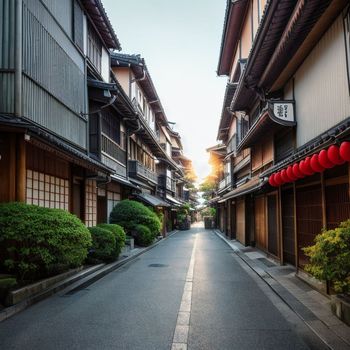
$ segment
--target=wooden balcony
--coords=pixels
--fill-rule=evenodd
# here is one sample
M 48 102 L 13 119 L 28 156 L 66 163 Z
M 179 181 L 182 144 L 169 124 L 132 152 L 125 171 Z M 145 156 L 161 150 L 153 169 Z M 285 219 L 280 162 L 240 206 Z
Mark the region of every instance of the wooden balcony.
M 124 165 L 126 165 L 126 152 L 120 147 L 121 146 L 104 134 L 102 132 L 101 139 L 101 149 L 103 153 L 104 153 L 115 160 L 116 160 Z
M 157 184 L 157 174 L 151 170 L 146 167 L 138 161 L 136 160 L 130 160 L 128 161 L 129 171 L 129 176 L 135 178 L 139 177 L 146 180 L 153 182 L 155 184 Z
M 167 190 L 174 192 L 176 191 L 176 181 L 170 177 L 169 177 L 165 175 L 160 175 L 158 178 L 158 183 L 159 187 L 160 187 Z
M 231 177 L 229 176 L 227 176 L 219 182 L 219 191 L 223 190 L 229 186 L 231 185 Z

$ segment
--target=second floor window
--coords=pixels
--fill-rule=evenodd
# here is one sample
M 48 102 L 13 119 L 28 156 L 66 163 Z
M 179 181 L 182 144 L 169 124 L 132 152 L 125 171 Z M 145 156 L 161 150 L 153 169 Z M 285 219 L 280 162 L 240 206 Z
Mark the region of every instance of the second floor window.
M 73 29 L 74 41 L 77 46 L 83 51 L 84 51 L 84 13 L 77 0 L 75 0 L 74 3 L 74 10 L 73 8 L 74 14 Z
M 91 62 L 95 67 L 100 74 L 101 72 L 101 64 L 102 48 L 102 44 L 94 28 L 89 23 L 88 28 L 88 36 L 87 55 L 88 57 Z
M 121 137 L 120 125 L 120 121 L 115 117 L 110 114 L 107 114 L 105 111 L 102 117 L 102 132 L 115 142 L 119 144 L 120 145 L 122 140 Z
M 238 137 L 237 144 L 238 144 L 242 141 L 247 132 L 248 132 L 249 126 L 248 116 L 247 115 L 243 117 L 242 117 L 237 120 L 237 139 Z

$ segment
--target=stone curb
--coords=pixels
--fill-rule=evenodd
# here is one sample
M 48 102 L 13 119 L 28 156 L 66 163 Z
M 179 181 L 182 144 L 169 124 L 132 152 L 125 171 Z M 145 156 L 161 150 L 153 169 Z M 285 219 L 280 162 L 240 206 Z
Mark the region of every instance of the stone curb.
M 212 230 L 215 234 L 227 244 L 243 262 L 263 280 L 272 290 L 301 320 L 313 333 L 317 335 L 324 345 L 333 350 L 338 349 L 350 349 L 349 344 L 342 339 L 338 335 L 334 334 L 335 337 L 339 339 L 334 346 L 327 340 L 321 329 L 315 329 L 303 316 L 303 314 L 311 314 L 318 320 L 317 316 L 312 313 L 306 306 L 299 301 L 285 288 L 267 271 L 257 266 L 253 266 L 249 258 L 237 247 L 233 247 L 230 242 L 220 233 L 216 230 Z M 298 310 L 293 306 L 294 302 L 291 300 L 292 298 L 306 310 Z M 330 331 L 325 324 L 324 329 L 325 333 Z M 282 293 L 283 292 L 287 292 L 289 295 Z
M 135 259 L 139 256 L 160 244 L 160 243 L 169 238 L 178 232 L 178 230 L 173 230 L 164 238 L 159 240 L 148 247 L 141 250 L 121 260 L 108 264 L 100 264 L 82 271 L 54 285 L 46 290 L 23 301 L 17 304 L 4 309 L 5 310 L 0 311 L 0 322 L 1 322 L 24 310 L 30 306 L 51 296 L 63 290 L 67 293 L 72 293 L 79 289 L 85 288 L 121 266 Z

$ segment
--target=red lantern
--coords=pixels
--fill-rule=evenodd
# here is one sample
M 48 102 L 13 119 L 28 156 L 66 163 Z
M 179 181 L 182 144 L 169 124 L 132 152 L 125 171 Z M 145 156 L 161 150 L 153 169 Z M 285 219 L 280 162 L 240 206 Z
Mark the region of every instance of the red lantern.
M 304 176 L 301 172 L 299 166 L 298 162 L 297 164 L 296 162 L 293 166 L 293 173 L 295 177 L 299 178 L 303 178 Z
M 339 152 L 342 159 L 346 161 L 350 161 L 350 142 L 348 141 L 343 141 L 339 149 Z
M 305 170 L 307 173 L 307 175 L 313 175 L 315 172 L 311 167 L 310 163 L 311 159 L 310 157 L 306 157 L 304 161 L 304 166 Z
M 297 178 L 294 174 L 293 172 L 293 168 L 290 164 L 290 166 L 288 166 L 287 171 L 287 175 L 292 182 L 297 180 Z
M 333 145 L 329 147 L 327 151 L 327 155 L 330 161 L 335 164 L 338 165 L 340 165 L 344 163 L 345 162 L 343 158 L 340 156 L 339 147 L 335 145 Z
M 281 173 L 279 172 L 278 171 L 275 175 L 274 180 L 277 186 L 277 187 L 283 184 L 283 181 L 281 177 Z
M 328 157 L 327 152 L 326 150 L 321 150 L 318 156 L 319 163 L 325 168 L 330 168 L 334 167 L 334 164 L 330 161 Z
M 299 169 L 302 174 L 306 176 L 309 175 L 308 169 L 305 164 L 305 160 L 302 160 L 299 164 Z
M 291 182 L 291 181 L 288 176 L 287 173 L 286 169 L 283 169 L 281 172 L 281 177 L 284 183 L 286 183 Z
M 320 172 L 324 171 L 325 168 L 319 163 L 318 154 L 314 154 L 311 158 L 310 165 L 314 172 Z
M 269 177 L 269 181 L 268 179 L 270 185 L 273 187 L 277 187 L 277 185 L 274 178 L 275 176 L 275 174 L 273 174 Z

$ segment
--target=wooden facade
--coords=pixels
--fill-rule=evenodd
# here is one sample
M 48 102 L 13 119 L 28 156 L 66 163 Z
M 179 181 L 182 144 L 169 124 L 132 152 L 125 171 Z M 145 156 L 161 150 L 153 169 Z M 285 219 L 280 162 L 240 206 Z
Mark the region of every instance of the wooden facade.
M 146 205 L 166 205 L 168 212 L 166 218 L 171 218 L 171 209 L 184 203 L 183 176 L 181 160 L 173 158 L 170 134 L 179 142 L 178 152 L 182 156 L 182 147 L 179 135 L 171 130 L 146 66 L 136 62 L 132 70 L 129 64 L 118 68 L 113 57 L 120 48 L 119 41 L 100 1 L 64 0 L 60 1 L 36 0 L 0 1 L 0 173 L 0 202 L 20 201 L 49 208 L 57 208 L 71 211 L 88 226 L 109 221 L 110 212 L 119 201 L 126 198 L 139 199 L 140 192 L 153 195 L 156 201 Z M 140 69 L 145 71 L 145 81 L 139 78 Z M 169 194 L 173 201 L 169 203 L 164 198 Z M 166 180 L 160 184 L 159 177 L 164 175 Z M 137 55 L 123 55 L 133 60 Z M 165 146 L 161 143 L 165 136 L 168 142 Z M 165 221 L 163 234 L 167 225 L 171 228 Z
M 347 1 L 332 1 L 322 9 L 318 7 L 313 13 L 313 22 L 308 24 L 304 14 L 305 8 L 296 10 L 296 2 L 277 3 L 273 6 L 267 2 L 258 12 L 258 1 L 243 1 L 226 12 L 225 24 L 217 74 L 227 76 L 230 84 L 235 83 L 235 94 L 227 101 L 228 88 L 224 100 L 224 106 L 229 106 L 233 117 L 229 123 L 223 109 L 219 126 L 218 138 L 229 154 L 231 150 L 229 140 L 236 135 L 238 140 L 236 151 L 232 154 L 233 174 L 232 184 L 225 192 L 218 190 L 217 200 L 224 209 L 227 202 L 234 202 L 236 207 L 235 238 L 245 245 L 253 244 L 278 261 L 303 269 L 308 260 L 303 251 L 304 247 L 312 245 L 316 236 L 324 229 L 332 229 L 350 217 L 350 175 L 348 162 L 282 185 L 276 188 L 272 187 L 267 180 L 272 173 L 287 167 L 321 150 L 350 139 L 350 105 L 349 42 L 343 38 L 349 38 L 349 27 L 346 22 L 350 9 Z M 295 123 L 290 125 L 275 122 L 267 104 L 280 103 L 284 101 L 292 101 L 295 114 Z M 233 231 L 222 219 L 221 230 L 231 237 Z M 244 167 L 240 166 L 243 152 L 249 152 L 250 156 Z M 228 35 L 229 31 L 238 33 L 241 29 L 240 35 Z M 296 33 L 303 28 L 303 37 Z M 240 122 L 248 119 L 248 128 L 244 123 Z M 225 217 L 225 213 L 220 209 L 220 216 Z M 290 25 L 294 20 L 298 28 Z M 260 184 L 256 184 L 256 177 L 260 178 Z M 315 5 L 311 1 L 306 7 Z M 234 6 L 228 1 L 227 7 Z M 283 35 L 285 29 L 289 35 Z M 239 65 L 244 64 L 244 70 Z

